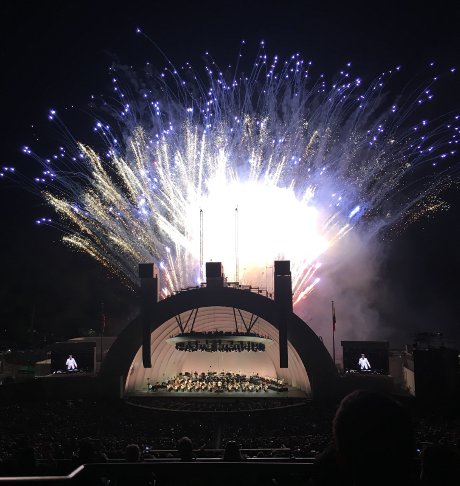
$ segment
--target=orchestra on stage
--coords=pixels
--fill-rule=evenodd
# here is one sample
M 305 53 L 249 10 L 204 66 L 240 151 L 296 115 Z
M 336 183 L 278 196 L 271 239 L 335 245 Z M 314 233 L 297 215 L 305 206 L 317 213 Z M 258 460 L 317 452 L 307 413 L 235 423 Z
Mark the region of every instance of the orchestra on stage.
M 242 374 L 226 372 L 219 373 L 215 372 L 200 373 L 196 372 L 191 373 L 187 372 L 174 377 L 162 383 L 157 382 L 154 386 L 149 381 L 148 386 L 149 391 L 166 390 L 170 392 L 214 392 L 218 393 L 229 392 L 268 392 L 269 390 L 278 391 L 288 391 L 284 380 L 270 377 L 262 377 L 257 374 L 249 376 Z

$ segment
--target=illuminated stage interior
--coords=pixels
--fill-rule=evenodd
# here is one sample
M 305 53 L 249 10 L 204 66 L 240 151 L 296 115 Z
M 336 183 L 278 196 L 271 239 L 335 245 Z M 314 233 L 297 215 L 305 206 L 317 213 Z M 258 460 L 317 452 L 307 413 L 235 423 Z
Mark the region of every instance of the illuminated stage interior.
M 177 335 L 179 331 L 177 319 L 184 323 L 190 318 L 190 311 L 167 321 L 151 334 L 152 368 L 144 368 L 142 364 L 142 350 L 139 349 L 131 365 L 124 392 L 128 395 L 163 395 L 171 398 L 193 396 L 208 397 L 250 397 L 265 398 L 287 396 L 308 396 L 311 392 L 310 383 L 304 366 L 298 354 L 290 342 L 288 341 L 289 367 L 285 369 L 279 367 L 278 329 L 259 317 L 251 331 L 274 342 L 263 351 L 219 352 L 194 351 L 190 352 L 177 350 L 167 340 Z M 257 392 L 251 391 L 226 392 L 220 393 L 204 391 L 171 392 L 165 391 L 148 392 L 148 384 L 163 383 L 181 374 L 194 373 L 228 373 L 251 376 L 256 375 L 282 380 L 289 390 L 281 392 L 270 390 Z M 194 320 L 193 332 L 206 332 L 219 331 L 234 332 L 237 324 L 239 330 L 244 329 L 243 319 L 245 324 L 255 320 L 251 313 L 239 310 L 235 313 L 233 308 L 213 306 L 199 308 Z

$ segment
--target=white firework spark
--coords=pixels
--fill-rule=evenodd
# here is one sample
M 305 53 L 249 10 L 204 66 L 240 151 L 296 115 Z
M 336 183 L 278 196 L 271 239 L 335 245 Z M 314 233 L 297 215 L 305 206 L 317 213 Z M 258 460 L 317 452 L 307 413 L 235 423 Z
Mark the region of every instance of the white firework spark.
M 329 85 L 322 76 L 312 83 L 309 64 L 296 55 L 284 62 L 261 51 L 249 75 L 222 73 L 212 61 L 205 69 L 204 81 L 188 63 L 179 71 L 171 65 L 156 77 L 149 68 L 136 78 L 136 95 L 127 95 L 131 88 L 123 88 L 116 76 L 113 81 L 118 102 L 112 105 L 111 123 L 97 120 L 95 128 L 105 142 L 105 154 L 81 143 L 62 149 L 58 165 L 41 176 L 47 201 L 60 215 L 67 243 L 91 255 L 131 285 L 137 285 L 137 264 L 154 260 L 161 268 L 163 297 L 178 289 L 200 284 L 200 213 L 204 221 L 203 260 L 223 261 L 229 279 L 262 286 L 274 259 L 291 259 L 295 303 L 305 297 L 319 281 L 322 255 L 357 225 L 370 237 L 382 228 L 441 207 L 436 194 L 451 180 L 454 148 L 458 141 L 458 116 L 449 115 L 434 121 L 418 117 L 417 110 L 433 99 L 433 78 L 419 90 L 389 103 L 384 101 L 385 85 L 400 69 L 388 70 L 368 85 L 350 73 L 350 65 Z M 54 110 L 49 117 L 58 117 Z

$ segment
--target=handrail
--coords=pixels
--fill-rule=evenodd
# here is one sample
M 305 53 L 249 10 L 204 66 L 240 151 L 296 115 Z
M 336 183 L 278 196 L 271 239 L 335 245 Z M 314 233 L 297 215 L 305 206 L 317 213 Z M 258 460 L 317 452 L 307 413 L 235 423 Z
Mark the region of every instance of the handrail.
M 146 472 L 171 479 L 184 477 L 186 473 L 192 471 L 197 474 L 203 474 L 203 477 L 213 476 L 217 473 L 224 474 L 232 473 L 239 475 L 239 485 L 254 484 L 254 478 L 258 478 L 261 474 L 286 478 L 290 475 L 303 480 L 311 474 L 312 462 L 286 462 L 270 461 L 270 458 L 258 458 L 257 461 L 249 460 L 238 462 L 227 462 L 220 459 L 211 462 L 206 460 L 202 461 L 198 459 L 191 462 L 174 461 L 174 467 L 170 461 L 154 460 L 137 463 L 118 462 L 114 463 L 108 462 L 81 465 L 66 476 L 32 476 L 0 477 L 0 485 L 9 484 L 13 485 L 24 484 L 84 484 L 85 479 L 107 476 L 115 478 L 126 471 Z

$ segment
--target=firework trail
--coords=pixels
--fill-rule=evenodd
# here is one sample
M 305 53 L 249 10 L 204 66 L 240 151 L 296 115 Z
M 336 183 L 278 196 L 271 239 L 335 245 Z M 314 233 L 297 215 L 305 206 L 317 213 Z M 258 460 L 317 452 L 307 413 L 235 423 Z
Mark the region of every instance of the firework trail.
M 66 243 L 89 254 L 131 285 L 137 285 L 137 263 L 155 261 L 161 269 L 162 295 L 200 283 L 200 210 L 204 216 L 204 260 L 222 261 L 229 279 L 264 286 L 273 260 L 285 258 L 292 262 L 294 301 L 299 303 L 319 282 L 322 255 L 354 229 L 372 239 L 379 231 L 443 207 L 438 195 L 455 173 L 451 161 L 458 139 L 458 115 L 452 114 L 431 121 L 423 109 L 433 98 L 434 73 L 421 88 L 388 101 L 385 86 L 398 74 L 399 67 L 389 70 L 368 84 L 352 74 L 350 64 L 329 84 L 323 76 L 313 78 L 310 65 L 295 54 L 286 61 L 268 55 L 262 47 L 248 75 L 237 68 L 232 73 L 220 71 L 210 57 L 201 75 L 189 63 L 177 70 L 171 63 L 157 75 L 149 65 L 134 77 L 133 71 L 112 67 L 114 100 L 104 103 L 94 128 L 103 142 L 103 151 L 75 141 L 59 149 L 56 162 L 40 159 L 46 167 L 38 181 L 44 185 L 43 195 L 59 215 Z M 61 123 L 54 109 L 49 116 Z M 35 155 L 27 146 L 25 152 Z

